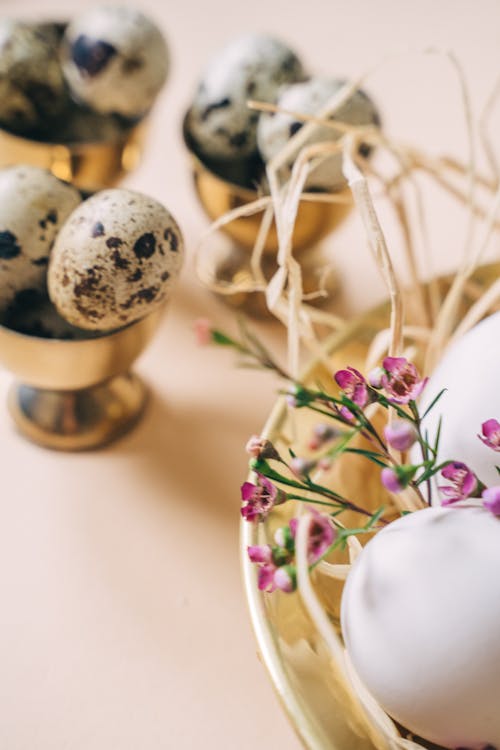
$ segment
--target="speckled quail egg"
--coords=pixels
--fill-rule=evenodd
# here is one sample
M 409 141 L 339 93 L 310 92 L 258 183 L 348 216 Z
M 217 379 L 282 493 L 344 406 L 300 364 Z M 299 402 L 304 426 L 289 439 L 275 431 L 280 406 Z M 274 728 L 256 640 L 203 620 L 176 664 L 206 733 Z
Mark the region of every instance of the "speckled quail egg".
M 45 117 L 51 117 L 63 108 L 67 100 L 66 88 L 58 56 L 55 40 L 45 26 L 38 26 L 7 19 L 0 19 L 0 120 L 4 126 L 16 132 L 25 132 L 39 127 Z
M 187 118 L 187 131 L 197 150 L 208 157 L 225 159 L 248 156 L 256 150 L 256 127 L 258 113 L 249 109 L 246 103 L 249 98 L 272 103 L 276 98 L 280 86 L 304 79 L 302 64 L 293 51 L 280 41 L 266 35 L 252 33 L 239 37 L 221 50 L 208 67 L 202 79 Z
M 75 188 L 59 180 L 47 171 L 31 166 L 17 166 L 0 171 L 0 312 L 5 311 L 8 306 L 15 302 L 17 295 L 25 293 L 29 290 L 42 293 L 46 288 L 46 277 L 50 251 L 56 235 L 61 225 L 81 201 L 81 196 Z
M 276 103 L 285 110 L 307 114 L 319 114 L 328 102 L 343 85 L 344 81 L 319 77 L 315 77 L 305 82 L 291 85 L 282 91 Z M 259 118 L 257 129 L 257 141 L 259 150 L 265 162 L 269 162 L 285 145 L 294 134 L 302 127 L 303 123 L 297 120 L 290 114 L 279 112 L 275 114 L 262 113 Z M 378 114 L 372 102 L 362 91 L 358 90 L 337 111 L 333 119 L 356 125 L 378 124 L 379 120 Z M 344 182 L 342 171 L 342 155 L 336 154 L 326 158 L 310 170 L 307 186 L 330 190 L 340 187 Z M 342 134 L 328 127 L 319 127 L 307 140 L 307 145 L 325 142 L 335 142 Z M 289 170 L 300 149 L 299 146 L 288 168 Z
M 100 113 L 115 113 L 131 119 L 139 118 L 149 110 L 167 77 L 169 62 L 166 42 L 161 32 L 155 24 L 138 10 L 125 6 L 93 7 L 76 18 L 67 26 L 62 47 L 62 58 L 63 70 L 73 96 Z
M 51 254 L 48 276 L 49 296 L 61 315 L 72 324 L 88 330 L 108 330 L 124 326 L 144 316 L 157 308 L 167 299 L 181 267 L 183 259 L 183 241 L 179 227 L 167 209 L 155 200 L 141 193 L 124 189 L 111 189 L 100 192 L 84 202 L 74 211 L 60 231 Z

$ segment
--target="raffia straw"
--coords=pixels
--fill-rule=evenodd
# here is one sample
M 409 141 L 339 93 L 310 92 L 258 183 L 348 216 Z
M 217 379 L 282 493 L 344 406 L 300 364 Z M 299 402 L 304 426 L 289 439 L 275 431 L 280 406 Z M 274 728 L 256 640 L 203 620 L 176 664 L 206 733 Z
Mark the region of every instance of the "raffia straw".
M 482 145 L 493 176 L 493 183 L 496 190 L 500 182 L 500 172 L 498 160 L 494 149 L 492 145 L 488 130 L 489 120 L 500 95 L 500 76 L 499 76 L 487 100 L 479 119 L 478 127 Z
M 369 174 L 373 175 L 382 185 L 389 199 L 390 204 L 394 210 L 402 232 L 406 259 L 410 273 L 411 285 L 411 290 L 417 305 L 417 320 L 413 321 L 418 325 L 430 326 L 431 322 L 431 313 L 426 304 L 424 285 L 420 280 L 415 251 L 406 208 L 400 182 L 395 182 L 389 187 L 388 181 L 376 170 L 371 165 L 367 165 L 366 170 Z
M 372 698 L 368 702 L 366 690 L 360 683 L 353 680 L 353 671 L 342 643 L 315 593 L 310 578 L 307 551 L 312 515 L 304 510 L 299 517 L 296 538 L 296 557 L 298 590 L 305 607 L 317 630 L 323 639 L 330 653 L 336 677 L 357 721 L 368 735 L 377 750 L 395 750 L 404 746 L 400 744 L 402 740 L 393 722 Z
M 366 368 L 368 372 L 375 367 L 382 360 L 389 350 L 391 335 L 391 329 L 383 329 L 377 333 L 373 339 L 367 354 L 366 361 Z M 426 345 L 429 341 L 431 336 L 431 330 L 427 328 L 414 326 L 403 326 L 403 336 Z M 406 350 L 403 350 L 403 356 L 407 356 Z
M 441 314 L 430 341 L 427 353 L 426 371 L 431 371 L 449 339 L 455 324 L 460 303 L 465 286 L 486 251 L 492 235 L 497 215 L 500 210 L 500 187 L 496 194 L 488 216 L 482 241 L 478 245 L 478 249 L 469 262 L 457 275 L 444 302 Z
M 350 136 L 346 136 L 346 144 L 343 154 L 343 171 L 350 188 L 364 224 L 369 245 L 386 284 L 389 293 L 391 304 L 391 341 L 389 349 L 390 356 L 395 356 L 401 351 L 403 343 L 402 329 L 404 312 L 401 293 L 382 229 L 375 211 L 366 179 L 356 165 L 352 156 L 356 149 L 356 141 Z
M 487 313 L 491 311 L 494 306 L 500 299 L 500 279 L 497 279 L 473 306 L 472 305 L 455 331 L 451 339 L 451 344 L 463 335 L 480 321 Z

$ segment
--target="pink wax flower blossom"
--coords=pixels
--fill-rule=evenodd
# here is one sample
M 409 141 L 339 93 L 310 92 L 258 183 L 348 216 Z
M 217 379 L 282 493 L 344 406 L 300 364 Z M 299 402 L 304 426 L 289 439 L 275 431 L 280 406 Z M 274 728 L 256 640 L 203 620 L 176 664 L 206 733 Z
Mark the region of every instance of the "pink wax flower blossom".
M 494 419 L 489 419 L 482 424 L 482 435 L 477 435 L 483 443 L 495 451 L 500 451 L 500 423 Z
M 389 446 L 398 451 L 407 451 L 413 446 L 417 439 L 417 431 L 412 423 L 403 419 L 398 419 L 385 426 L 384 431 L 385 438 Z
M 272 593 L 276 588 L 274 577 L 277 570 L 276 566 L 272 563 L 259 565 L 257 574 L 258 580 L 258 589 L 261 591 L 265 591 Z
M 362 374 L 354 368 L 348 367 L 347 369 L 337 371 L 334 376 L 335 381 L 350 401 L 351 401 L 361 408 L 364 408 L 370 401 L 370 396 L 368 390 L 368 385 Z
M 212 325 L 210 320 L 203 318 L 199 318 L 194 323 L 194 328 L 196 339 L 198 344 L 202 346 L 207 345 L 212 342 Z
M 394 494 L 400 493 L 404 489 L 404 485 L 401 482 L 395 470 L 389 467 L 385 467 L 381 473 L 381 480 L 384 487 L 388 490 Z
M 421 379 L 415 365 L 404 358 L 400 357 L 386 357 L 383 361 L 383 367 L 386 373 L 382 376 L 381 383 L 388 395 L 390 401 L 397 404 L 406 404 L 415 399 L 420 395 L 429 378 Z
M 382 379 L 385 374 L 384 368 L 380 367 L 375 367 L 368 375 L 368 381 L 371 387 L 378 389 L 382 388 Z
M 309 564 L 314 564 L 327 552 L 334 542 L 337 536 L 337 532 L 330 518 L 326 515 L 321 513 L 314 509 L 310 509 L 314 519 L 310 526 L 308 545 L 308 560 Z
M 270 545 L 254 545 L 252 546 L 248 546 L 247 549 L 248 556 L 251 562 L 256 563 L 265 563 L 267 564 L 272 563 L 273 558 L 272 555 L 272 549 Z
M 500 516 L 500 486 L 494 486 L 485 489 L 482 493 L 483 502 L 483 506 L 497 516 Z
M 286 593 L 292 593 L 296 588 L 296 571 L 294 565 L 286 565 L 276 569 L 274 573 L 273 582 L 275 587 Z
M 279 459 L 279 455 L 273 445 L 269 440 L 260 437 L 254 434 L 247 442 L 245 449 L 248 454 L 254 458 L 273 459 Z
M 442 505 L 446 506 L 465 499 L 471 496 L 478 488 L 478 482 L 473 472 L 462 462 L 450 462 L 441 472 L 442 476 L 450 481 L 450 485 L 440 486 L 438 488 L 443 496 Z
M 264 521 L 274 506 L 283 503 L 286 499 L 286 495 L 283 491 L 279 489 L 263 475 L 257 473 L 257 484 L 255 485 L 250 482 L 245 482 L 241 488 L 241 497 L 244 504 L 241 506 L 241 514 L 244 519 L 250 522 L 255 522 Z

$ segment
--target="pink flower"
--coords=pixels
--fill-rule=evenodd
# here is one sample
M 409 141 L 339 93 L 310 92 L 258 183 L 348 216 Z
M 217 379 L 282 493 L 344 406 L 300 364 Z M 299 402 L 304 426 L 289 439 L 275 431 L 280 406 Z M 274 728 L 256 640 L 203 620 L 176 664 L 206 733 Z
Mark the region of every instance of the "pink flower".
M 395 470 L 389 467 L 387 467 L 382 470 L 381 475 L 381 480 L 384 487 L 391 492 L 395 494 L 399 493 L 404 489 L 404 485 L 401 482 Z
M 199 318 L 194 323 L 194 329 L 196 338 L 199 345 L 206 345 L 212 342 L 212 325 L 209 319 Z
M 500 486 L 494 486 L 484 490 L 482 493 L 483 503 L 484 507 L 490 511 L 495 515 L 500 516 Z
M 248 546 L 247 549 L 248 556 L 251 562 L 256 563 L 272 563 L 272 549 L 270 545 L 254 545 L 252 546 Z
M 277 570 L 276 566 L 271 563 L 269 564 L 265 564 L 259 565 L 257 574 L 258 578 L 258 589 L 262 591 L 266 591 L 272 593 L 276 589 L 276 585 L 274 579 L 275 574 Z
M 319 560 L 328 550 L 332 545 L 336 539 L 337 533 L 330 518 L 314 509 L 310 509 L 314 519 L 311 524 L 308 543 L 308 560 L 309 564 L 313 564 Z
M 412 423 L 403 419 L 398 419 L 385 426 L 384 431 L 384 435 L 389 446 L 399 451 L 408 451 L 417 440 L 417 431 Z
M 381 384 L 389 396 L 390 401 L 397 404 L 406 404 L 415 399 L 420 395 L 429 378 L 421 379 L 415 366 L 403 357 L 386 357 L 383 361 L 383 366 L 385 373 L 382 377 Z
M 495 451 L 500 451 L 500 423 L 494 419 L 489 419 L 482 424 L 482 435 L 477 435 L 483 443 Z
M 265 519 L 274 506 L 285 502 L 286 498 L 286 494 L 275 486 L 263 475 L 257 474 L 257 485 L 245 481 L 241 488 L 241 497 L 244 504 L 241 506 L 241 514 L 244 519 L 250 522 L 257 522 L 265 520 Z
M 465 499 L 473 494 L 478 489 L 478 482 L 473 472 L 462 462 L 451 462 L 441 471 L 441 475 L 446 479 L 450 480 L 451 485 L 439 486 L 438 488 L 444 497 L 442 501 L 443 507 Z
M 351 401 L 361 408 L 363 408 L 369 403 L 370 399 L 368 389 L 368 384 L 360 372 L 354 368 L 348 367 L 347 369 L 337 371 L 334 376 L 336 382 L 350 401 Z
M 286 565 L 276 569 L 273 580 L 274 586 L 284 592 L 289 593 L 293 592 L 296 588 L 296 571 L 294 565 Z

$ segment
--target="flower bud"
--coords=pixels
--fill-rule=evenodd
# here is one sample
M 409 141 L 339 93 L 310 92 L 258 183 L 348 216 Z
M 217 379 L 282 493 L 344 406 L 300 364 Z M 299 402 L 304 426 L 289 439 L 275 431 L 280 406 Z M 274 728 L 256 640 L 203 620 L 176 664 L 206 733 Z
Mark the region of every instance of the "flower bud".
M 275 571 L 273 580 L 275 587 L 288 594 L 296 590 L 296 568 L 292 565 L 285 565 L 287 566 L 280 567 Z
M 292 471 L 297 477 L 301 478 L 307 475 L 314 469 L 316 465 L 316 461 L 309 460 L 296 456 L 291 459 L 290 463 L 290 467 Z
M 380 367 L 375 367 L 368 375 L 368 381 L 371 387 L 375 389 L 382 389 L 382 379 L 385 374 L 384 368 Z
M 500 486 L 494 486 L 484 490 L 482 493 L 483 503 L 484 507 L 490 511 L 495 515 L 500 516 Z
M 274 535 L 274 539 L 277 545 L 290 551 L 294 551 L 294 537 L 291 529 L 288 525 L 277 529 Z
M 279 455 L 273 445 L 269 440 L 260 437 L 254 434 L 247 442 L 245 449 L 248 454 L 254 458 L 269 459 L 279 460 Z
M 393 449 L 404 452 L 410 449 L 416 441 L 418 436 L 415 426 L 410 422 L 402 419 L 398 419 L 385 426 L 384 433 L 387 442 Z
M 395 494 L 399 493 L 404 489 L 404 485 L 402 485 L 396 472 L 394 469 L 387 467 L 382 470 L 381 475 L 381 480 L 384 487 L 391 492 Z
M 247 549 L 248 557 L 252 563 L 270 563 L 272 560 L 272 549 L 270 545 L 254 545 L 252 546 L 248 546 Z

